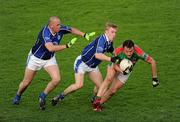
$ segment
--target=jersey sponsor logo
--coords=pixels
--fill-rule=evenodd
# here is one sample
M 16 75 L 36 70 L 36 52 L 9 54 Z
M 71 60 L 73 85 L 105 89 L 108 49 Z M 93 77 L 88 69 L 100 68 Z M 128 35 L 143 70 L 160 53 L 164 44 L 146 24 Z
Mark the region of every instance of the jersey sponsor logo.
M 45 40 L 50 40 L 50 38 L 49 37 L 45 37 Z

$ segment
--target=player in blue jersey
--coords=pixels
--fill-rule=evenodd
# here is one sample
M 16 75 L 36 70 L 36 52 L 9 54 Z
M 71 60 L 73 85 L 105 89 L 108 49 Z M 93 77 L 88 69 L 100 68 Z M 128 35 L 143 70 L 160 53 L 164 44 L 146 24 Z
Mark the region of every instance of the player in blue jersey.
M 67 26 L 62 25 L 60 20 L 57 16 L 53 16 L 49 18 L 49 20 L 48 25 L 42 28 L 43 29 L 39 32 L 38 37 L 34 45 L 31 49 L 28 56 L 26 64 L 26 67 L 23 79 L 19 85 L 19 88 L 16 95 L 13 100 L 13 104 L 18 105 L 20 101 L 21 97 L 21 96 L 33 79 L 37 71 L 41 69 L 42 68 L 44 68 L 46 72 L 50 75 L 51 79 L 44 91 L 40 93 L 39 98 L 40 109 L 44 110 L 45 108 L 45 99 L 48 94 L 49 93 L 59 84 L 60 80 L 60 74 L 58 66 L 56 62 L 55 54 L 54 53 L 58 51 L 61 51 L 72 46 L 78 38 L 73 38 L 70 42 L 65 45 L 61 45 L 60 42 L 63 36 L 64 35 L 70 33 L 80 36 L 85 37 L 89 41 L 89 37 L 93 35 L 94 33 L 89 34 L 82 32 L 79 30 L 75 28 Z
M 98 37 L 84 48 L 81 54 L 76 59 L 74 64 L 75 78 L 75 83 L 66 88 L 64 91 L 57 96 L 52 99 L 52 105 L 54 106 L 68 94 L 77 90 L 83 87 L 84 75 L 86 73 L 88 74 L 90 79 L 92 80 L 96 87 L 94 89 L 94 95 L 98 94 L 97 93 L 98 88 L 100 87 L 101 83 L 103 80 L 101 73 L 99 70 L 98 66 L 102 61 L 106 61 L 115 63 L 116 62 L 116 58 L 112 57 L 112 58 L 105 55 L 104 53 L 109 52 L 111 52 L 112 53 L 114 49 L 113 46 L 113 41 L 116 35 L 117 30 L 117 26 L 116 25 L 111 23 L 107 23 L 105 27 L 105 31 L 104 34 L 103 34 Z

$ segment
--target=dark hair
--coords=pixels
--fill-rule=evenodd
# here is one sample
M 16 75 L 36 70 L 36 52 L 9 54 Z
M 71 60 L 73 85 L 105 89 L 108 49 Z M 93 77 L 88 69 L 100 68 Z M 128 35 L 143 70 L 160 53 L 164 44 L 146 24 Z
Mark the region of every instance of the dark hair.
M 131 48 L 134 47 L 134 42 L 133 41 L 129 39 L 130 40 L 125 40 L 123 43 L 123 49 L 126 45 L 127 48 Z

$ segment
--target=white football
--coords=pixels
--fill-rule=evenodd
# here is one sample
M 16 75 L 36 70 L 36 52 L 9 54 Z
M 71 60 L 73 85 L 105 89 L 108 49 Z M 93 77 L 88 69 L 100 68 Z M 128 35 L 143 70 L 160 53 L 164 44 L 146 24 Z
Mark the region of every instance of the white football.
M 124 74 L 128 74 L 132 71 L 133 65 L 133 64 L 130 60 L 126 59 L 122 59 L 124 60 L 121 60 L 120 65 L 119 63 L 120 68 L 123 73 Z

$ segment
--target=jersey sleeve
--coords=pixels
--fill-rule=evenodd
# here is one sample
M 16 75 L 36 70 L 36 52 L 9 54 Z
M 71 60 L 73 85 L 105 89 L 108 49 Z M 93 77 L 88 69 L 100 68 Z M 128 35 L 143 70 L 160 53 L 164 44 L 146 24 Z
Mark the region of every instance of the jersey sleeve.
M 123 50 L 123 47 L 120 47 L 116 48 L 114 52 L 115 52 L 115 55 L 119 55 Z
M 103 36 L 99 36 L 101 37 L 99 38 L 97 44 L 96 53 L 103 53 L 105 45 L 105 39 L 104 41 Z
M 150 55 L 144 52 L 141 48 L 136 45 L 135 46 L 135 50 L 140 59 L 146 61 L 150 58 Z
M 60 30 L 63 34 L 67 34 L 71 32 L 71 27 L 69 26 L 61 25 Z

